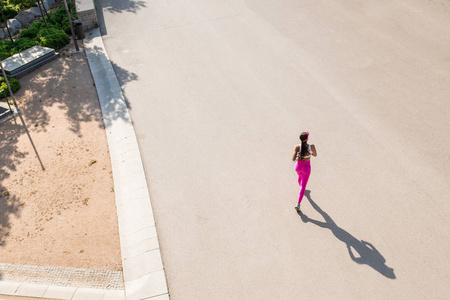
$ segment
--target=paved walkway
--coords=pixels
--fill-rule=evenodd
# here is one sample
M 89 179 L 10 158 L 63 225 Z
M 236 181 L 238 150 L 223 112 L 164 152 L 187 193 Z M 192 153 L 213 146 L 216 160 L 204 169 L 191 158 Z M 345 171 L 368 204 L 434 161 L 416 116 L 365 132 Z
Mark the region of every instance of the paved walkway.
M 446 299 L 448 292 L 450 233 L 449 221 L 450 211 L 448 175 L 450 168 L 450 139 L 445 136 L 449 129 L 450 101 L 450 6 L 447 0 L 395 0 L 391 1 L 239 0 L 142 1 L 98 0 L 97 9 L 102 11 L 106 29 L 103 40 L 129 105 L 147 176 L 171 299 Z M 312 159 L 312 171 L 302 209 L 307 217 L 299 217 L 294 210 L 298 193 L 297 175 L 290 157 L 302 130 L 310 130 L 310 142 L 316 145 L 318 157 Z

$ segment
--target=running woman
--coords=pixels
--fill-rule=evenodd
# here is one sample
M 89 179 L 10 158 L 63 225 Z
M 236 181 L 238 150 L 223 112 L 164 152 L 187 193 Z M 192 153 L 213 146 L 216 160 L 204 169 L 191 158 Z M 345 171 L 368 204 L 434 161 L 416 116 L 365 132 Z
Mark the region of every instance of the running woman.
M 298 175 L 298 181 L 300 188 L 298 203 L 295 209 L 301 213 L 300 206 L 302 199 L 304 195 L 311 171 L 311 167 L 310 162 L 311 155 L 315 157 L 317 156 L 316 147 L 307 143 L 309 137 L 309 133 L 307 130 L 306 132 L 302 132 L 299 138 L 302 142 L 300 144 L 295 146 L 294 153 L 292 159 L 294 161 L 296 161 L 295 168 Z

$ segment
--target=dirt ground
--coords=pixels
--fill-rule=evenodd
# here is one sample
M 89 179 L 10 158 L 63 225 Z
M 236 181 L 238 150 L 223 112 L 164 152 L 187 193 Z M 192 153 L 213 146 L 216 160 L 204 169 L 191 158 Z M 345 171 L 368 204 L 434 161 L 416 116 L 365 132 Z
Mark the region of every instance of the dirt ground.
M 49 63 L 20 79 L 22 87 L 15 95 L 22 114 L 0 125 L 0 262 L 4 263 L 113 270 L 121 270 L 121 258 L 112 173 L 108 148 L 101 112 L 93 80 L 84 54 L 70 54 L 74 46 L 70 45 L 60 51 L 61 57 Z

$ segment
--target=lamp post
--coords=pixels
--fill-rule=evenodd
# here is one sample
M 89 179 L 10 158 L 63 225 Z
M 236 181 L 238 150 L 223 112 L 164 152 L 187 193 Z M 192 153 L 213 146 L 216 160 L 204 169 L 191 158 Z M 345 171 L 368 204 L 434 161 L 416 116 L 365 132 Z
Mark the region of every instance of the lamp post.
M 80 52 L 80 51 L 75 34 L 72 21 L 71 18 L 68 6 L 66 0 L 63 0 L 65 8 L 67 15 L 70 28 L 71 32 L 72 38 L 73 39 L 76 50 L 76 52 Z

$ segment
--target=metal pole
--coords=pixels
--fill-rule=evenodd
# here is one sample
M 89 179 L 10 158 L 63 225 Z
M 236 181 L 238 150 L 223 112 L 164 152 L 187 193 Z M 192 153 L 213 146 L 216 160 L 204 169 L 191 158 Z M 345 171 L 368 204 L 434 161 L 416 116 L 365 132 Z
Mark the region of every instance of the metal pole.
M 45 14 L 50 21 L 50 18 L 44 4 L 42 1 L 43 0 L 39 0 L 37 1 L 41 1 L 43 10 L 44 10 Z
M 70 28 L 71 30 L 72 38 L 74 42 L 75 47 L 77 52 L 80 51 L 75 34 L 73 27 L 73 24 L 71 19 L 69 9 L 66 0 L 63 0 L 69 23 Z
M 49 31 L 49 25 L 48 27 L 47 21 L 45 17 L 45 15 L 41 7 L 41 3 L 39 0 L 37 1 L 38 5 L 39 9 L 40 9 L 41 15 L 43 18 L 46 26 Z

